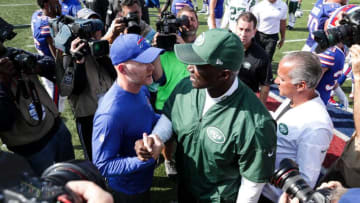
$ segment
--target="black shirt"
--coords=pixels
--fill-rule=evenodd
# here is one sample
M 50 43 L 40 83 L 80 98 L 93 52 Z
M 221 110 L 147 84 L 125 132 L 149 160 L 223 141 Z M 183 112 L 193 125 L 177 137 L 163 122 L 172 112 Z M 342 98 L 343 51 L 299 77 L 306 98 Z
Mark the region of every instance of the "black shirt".
M 264 49 L 257 44 L 253 39 L 250 46 L 245 52 L 244 57 L 244 61 L 242 65 L 238 75 L 242 82 L 243 82 L 255 92 L 259 92 L 259 85 L 269 85 L 272 78 L 271 64 L 269 58 Z

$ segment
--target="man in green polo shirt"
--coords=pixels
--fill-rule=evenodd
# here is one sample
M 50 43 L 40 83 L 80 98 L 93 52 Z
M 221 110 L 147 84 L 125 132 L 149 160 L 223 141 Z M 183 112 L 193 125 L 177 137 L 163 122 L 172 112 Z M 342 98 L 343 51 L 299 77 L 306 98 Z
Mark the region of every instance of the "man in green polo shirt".
M 145 139 L 145 147 L 142 146 L 142 141 L 137 142 L 137 151 L 139 158 L 144 152 L 146 147 L 150 150 L 150 146 L 157 147 L 150 144 L 152 136 L 158 135 L 163 142 L 169 139 L 172 134 L 176 135 L 177 142 L 176 161 L 179 179 L 178 186 L 178 202 L 257 202 L 263 186 L 269 179 L 274 169 L 276 149 L 276 124 L 264 106 L 247 86 L 237 79 L 237 75 L 243 59 L 243 46 L 239 38 L 230 31 L 219 29 L 212 29 L 201 34 L 193 44 L 183 44 L 175 45 L 175 52 L 178 59 L 186 64 L 191 64 L 187 68 L 190 73 L 190 77 L 183 79 L 176 87 L 164 106 L 162 114 L 149 139 Z

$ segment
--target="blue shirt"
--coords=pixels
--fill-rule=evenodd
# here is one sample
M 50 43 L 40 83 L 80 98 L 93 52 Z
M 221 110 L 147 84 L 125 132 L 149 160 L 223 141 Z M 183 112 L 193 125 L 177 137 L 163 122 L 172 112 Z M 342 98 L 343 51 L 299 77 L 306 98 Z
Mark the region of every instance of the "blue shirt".
M 344 64 L 345 59 L 345 55 L 343 51 L 339 48 L 336 46 L 328 48 L 324 53 L 318 54 L 321 64 L 322 68 L 326 68 L 327 70 L 324 74 L 316 88 L 319 92 L 321 98 L 325 104 L 326 105 L 327 104 L 329 99 L 330 99 L 330 95 L 331 91 L 334 87 L 338 78 L 342 75 L 342 71 Z
M 33 36 L 35 47 L 40 55 L 44 55 L 53 57 L 50 51 L 48 44 L 46 40 L 49 37 L 51 37 L 50 32 L 50 28 L 48 20 L 49 20 L 49 17 L 45 16 L 41 10 L 38 10 L 33 13 L 31 21 L 31 25 Z
M 308 20 L 307 27 L 309 31 L 309 34 L 306 43 L 309 47 L 312 47 L 315 43 L 314 38 L 312 34 L 315 31 L 320 30 L 324 30 L 324 26 L 327 19 L 329 18 L 333 11 L 334 11 L 338 8 L 342 6 L 341 5 L 337 3 L 326 3 L 325 0 L 317 0 L 317 1 L 314 6 L 309 15 Z
M 215 18 L 217 19 L 221 19 L 223 15 L 223 8 L 224 0 L 217 0 L 217 1 L 214 12 L 215 14 Z M 210 1 L 212 0 L 209 0 L 209 4 L 210 6 Z
M 193 8 L 193 4 L 192 4 L 191 0 L 173 0 L 171 7 L 171 12 L 176 16 L 178 11 L 182 9 L 183 7 L 188 6 L 191 8 Z
M 94 116 L 92 141 L 93 155 L 93 162 L 102 174 L 102 175 L 108 179 L 109 186 L 114 190 L 131 195 L 147 191 L 151 186 L 155 164 L 155 160 L 151 159 L 144 162 L 139 160 L 134 149 L 135 141 L 142 138 L 144 132 L 150 134 L 152 129 L 159 117 L 153 110 L 149 101 L 150 95 L 145 86 L 141 88 L 140 92 L 136 94 L 131 93 L 124 90 L 115 82 L 102 99 Z
M 76 17 L 77 12 L 83 8 L 78 0 L 62 0 L 64 1 L 59 1 L 61 2 L 62 12 L 63 15 L 68 15 Z

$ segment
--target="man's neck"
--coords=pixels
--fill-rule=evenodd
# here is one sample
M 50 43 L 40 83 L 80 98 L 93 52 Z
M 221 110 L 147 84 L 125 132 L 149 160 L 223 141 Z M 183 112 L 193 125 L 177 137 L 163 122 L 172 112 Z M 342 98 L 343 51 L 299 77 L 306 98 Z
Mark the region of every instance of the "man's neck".
M 129 81 L 123 76 L 122 78 L 120 75 L 117 79 L 117 84 L 123 89 L 128 92 L 135 94 L 139 93 L 140 89 L 141 89 L 142 85 L 140 85 L 133 83 Z
M 215 87 L 209 88 L 207 88 L 207 90 L 209 94 L 212 98 L 217 98 L 225 94 L 230 88 L 232 86 L 234 81 L 235 81 L 235 77 L 233 77 L 228 81 L 227 82 Z
M 43 15 L 47 16 L 51 18 L 55 18 L 56 16 L 55 15 L 48 11 L 48 9 L 42 9 Z
M 303 93 L 293 97 L 291 102 L 291 107 L 293 108 L 302 104 L 313 99 L 319 95 L 314 91 L 316 90 L 310 90 L 312 91 L 303 92 Z
M 244 51 L 247 51 L 248 49 L 251 45 L 252 44 L 251 41 L 247 44 L 244 44 Z

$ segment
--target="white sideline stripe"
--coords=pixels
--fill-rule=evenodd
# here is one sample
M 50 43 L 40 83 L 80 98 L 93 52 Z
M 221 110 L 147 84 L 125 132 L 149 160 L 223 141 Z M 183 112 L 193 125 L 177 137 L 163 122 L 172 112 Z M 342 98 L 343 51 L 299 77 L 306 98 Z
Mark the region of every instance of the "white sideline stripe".
M 29 6 L 34 5 L 34 6 L 37 4 L 0 4 L 0 7 L 7 7 L 22 6 Z
M 285 40 L 285 43 L 295 42 L 299 42 L 306 41 L 306 39 L 294 39 L 292 40 Z
M 282 54 L 286 55 L 287 54 L 294 53 L 292 52 L 302 51 L 300 50 L 292 50 L 294 51 L 290 51 L 282 52 Z
M 35 45 L 31 44 L 33 45 L 27 45 L 24 47 L 35 47 Z

